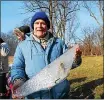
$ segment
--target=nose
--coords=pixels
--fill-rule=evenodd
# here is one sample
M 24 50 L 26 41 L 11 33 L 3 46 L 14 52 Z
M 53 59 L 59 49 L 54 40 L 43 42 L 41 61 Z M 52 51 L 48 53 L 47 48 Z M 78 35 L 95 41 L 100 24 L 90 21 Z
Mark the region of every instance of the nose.
M 38 26 L 41 27 L 42 27 L 42 23 L 39 23 Z

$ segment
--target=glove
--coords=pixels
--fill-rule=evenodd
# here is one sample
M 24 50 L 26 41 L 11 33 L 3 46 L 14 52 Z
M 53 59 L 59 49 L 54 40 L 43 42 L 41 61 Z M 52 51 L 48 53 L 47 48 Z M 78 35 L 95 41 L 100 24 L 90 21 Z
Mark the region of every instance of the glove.
M 1 56 L 5 56 L 4 57 L 8 55 L 9 54 L 9 50 L 8 45 L 4 42 L 5 43 L 1 43 L 1 47 L 0 50 Z

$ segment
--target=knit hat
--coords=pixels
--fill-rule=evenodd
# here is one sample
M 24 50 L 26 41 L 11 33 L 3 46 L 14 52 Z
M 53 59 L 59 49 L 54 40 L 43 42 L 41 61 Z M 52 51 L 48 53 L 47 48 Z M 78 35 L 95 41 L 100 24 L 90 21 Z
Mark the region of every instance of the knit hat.
M 36 20 L 41 19 L 45 21 L 47 25 L 48 30 L 50 27 L 50 22 L 48 18 L 48 17 L 45 12 L 36 12 L 34 16 L 32 17 L 31 22 L 31 28 L 34 29 L 34 26 L 33 28 L 34 24 L 33 26 L 34 23 Z

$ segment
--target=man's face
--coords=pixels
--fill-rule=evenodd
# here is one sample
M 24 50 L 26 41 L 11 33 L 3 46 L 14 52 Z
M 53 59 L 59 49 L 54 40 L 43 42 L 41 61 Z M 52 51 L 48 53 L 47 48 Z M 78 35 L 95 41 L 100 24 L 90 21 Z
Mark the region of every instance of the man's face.
M 43 38 L 44 37 L 47 30 L 47 25 L 44 20 L 40 19 L 39 19 L 35 21 L 34 24 L 34 35 L 38 37 L 39 38 Z

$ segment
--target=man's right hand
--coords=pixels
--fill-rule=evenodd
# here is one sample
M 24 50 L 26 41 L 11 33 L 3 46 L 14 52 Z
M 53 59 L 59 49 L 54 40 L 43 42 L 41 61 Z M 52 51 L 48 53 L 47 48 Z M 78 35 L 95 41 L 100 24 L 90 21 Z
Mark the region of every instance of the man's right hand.
M 12 89 L 12 98 L 15 99 L 23 99 L 25 98 L 21 96 L 17 96 L 15 95 L 16 93 L 16 89 L 22 85 L 25 81 L 22 79 L 16 79 L 14 82 Z

